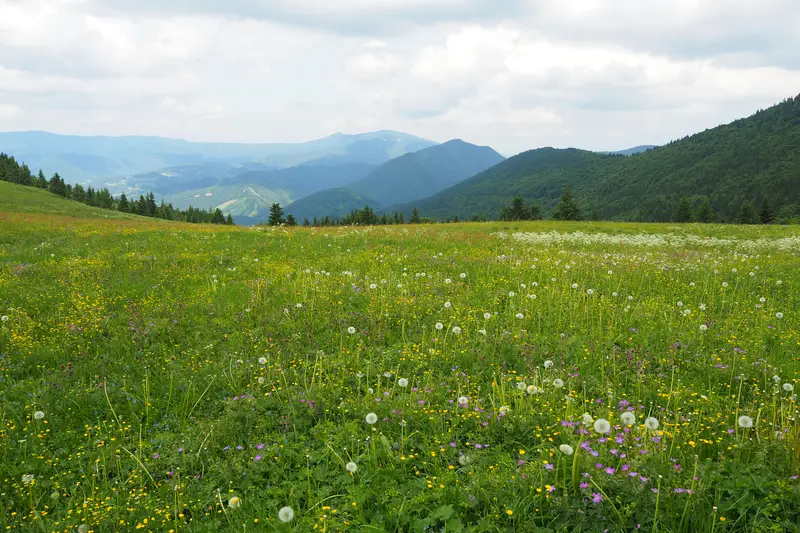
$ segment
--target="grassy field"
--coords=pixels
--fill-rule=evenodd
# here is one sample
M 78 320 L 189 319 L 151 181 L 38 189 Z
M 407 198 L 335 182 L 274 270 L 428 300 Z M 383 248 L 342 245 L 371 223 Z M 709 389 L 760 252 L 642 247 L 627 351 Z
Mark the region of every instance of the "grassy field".
M 28 213 L 0 213 L 0 521 L 11 531 L 261 531 L 590 532 L 615 531 L 704 532 L 800 532 L 800 427 L 795 388 L 800 386 L 800 232 L 797 228 L 533 223 L 290 230 L 193 226 L 152 221 L 73 219 Z

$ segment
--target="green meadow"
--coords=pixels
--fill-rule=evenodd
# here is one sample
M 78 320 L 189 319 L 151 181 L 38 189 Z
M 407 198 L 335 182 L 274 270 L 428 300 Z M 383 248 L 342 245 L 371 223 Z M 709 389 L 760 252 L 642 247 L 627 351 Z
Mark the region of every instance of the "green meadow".
M 388 532 L 800 532 L 800 427 L 796 392 L 800 387 L 800 231 L 795 227 L 764 227 L 533 222 L 307 229 L 212 227 L 138 219 L 110 220 L 93 211 L 81 219 L 48 214 L 49 207 L 18 213 L 7 200 L 0 216 L 0 519 L 6 531 L 76 532 L 339 531 Z

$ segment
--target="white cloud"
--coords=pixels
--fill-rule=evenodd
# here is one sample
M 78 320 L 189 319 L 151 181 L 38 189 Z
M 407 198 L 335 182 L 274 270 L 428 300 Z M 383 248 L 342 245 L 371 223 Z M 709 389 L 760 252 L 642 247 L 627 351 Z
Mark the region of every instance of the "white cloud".
M 670 3 L 637 0 L 511 1 L 502 4 L 481 0 L 350 0 L 322 3 L 312 0 L 197 2 L 126 0 L 0 0 L 0 115 L 3 129 L 38 129 L 87 134 L 155 134 L 202 140 L 259 141 L 299 141 L 341 130 L 399 129 L 441 141 L 455 137 L 492 146 L 506 153 L 546 145 L 610 149 L 645 143 L 659 143 L 743 116 L 800 91 L 800 60 L 794 51 L 800 47 L 800 12 L 791 0 L 680 0 Z

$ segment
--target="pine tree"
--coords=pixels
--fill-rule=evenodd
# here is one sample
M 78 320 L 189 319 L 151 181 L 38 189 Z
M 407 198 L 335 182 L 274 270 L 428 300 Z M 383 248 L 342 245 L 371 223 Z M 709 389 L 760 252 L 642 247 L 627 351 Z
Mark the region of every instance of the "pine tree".
M 759 213 L 759 217 L 761 224 L 772 224 L 775 219 L 775 213 L 773 208 L 769 201 L 769 199 L 765 196 L 762 200 Z
M 225 224 L 225 218 L 222 212 L 219 208 L 215 208 L 213 212 L 211 219 L 211 223 L 214 224 Z
M 146 216 L 155 217 L 157 206 L 153 192 L 149 192 L 146 197 L 145 202 L 145 212 Z
M 693 218 L 692 207 L 688 199 L 682 196 L 677 207 L 673 218 L 675 222 L 681 223 L 685 223 L 692 222 Z
M 66 187 L 64 182 L 61 178 L 58 173 L 55 173 L 50 180 L 49 185 L 49 191 L 60 196 L 66 196 Z
M 698 222 L 703 223 L 709 223 L 713 221 L 714 217 L 713 211 L 709 200 L 706 196 L 702 201 L 698 210 L 697 218 Z
M 582 219 L 580 209 L 574 197 L 570 187 L 567 187 L 560 200 L 560 202 L 554 213 L 553 218 L 557 220 L 568 221 L 566 220 L 578 221 Z
M 415 207 L 412 211 L 412 215 L 409 221 L 410 224 L 419 224 L 421 221 L 419 209 Z
M 303 226 L 306 227 L 310 226 L 310 222 L 308 218 L 306 216 L 303 221 Z
M 758 219 L 755 211 L 751 203 L 745 200 L 741 205 L 739 213 L 737 217 L 737 221 L 741 224 L 754 224 L 758 223 Z
M 47 189 L 48 187 L 48 181 L 44 174 L 40 169 L 36 180 L 36 186 L 41 189 Z
M 284 223 L 283 210 L 279 203 L 273 203 L 270 207 L 270 212 L 268 222 L 269 226 L 277 226 Z
M 123 193 L 122 193 L 117 203 L 117 210 L 121 212 L 129 212 L 130 210 L 130 206 L 127 198 L 125 194 Z
M 235 225 L 231 214 L 229 213 L 226 218 L 226 222 L 225 220 L 226 225 L 231 225 L 231 226 Z
M 289 214 L 286 218 L 286 225 L 291 226 L 297 226 L 297 222 L 295 218 L 292 214 Z

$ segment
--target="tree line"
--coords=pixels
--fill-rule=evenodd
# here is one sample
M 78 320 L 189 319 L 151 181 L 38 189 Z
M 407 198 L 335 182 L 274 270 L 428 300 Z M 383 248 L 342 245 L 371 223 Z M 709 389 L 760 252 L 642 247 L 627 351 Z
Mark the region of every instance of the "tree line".
M 697 222 L 702 223 L 725 222 L 714 211 L 708 198 L 704 196 L 696 207 L 688 198 L 682 197 L 676 207 L 673 217 L 674 222 L 684 223 Z M 772 224 L 778 222 L 778 216 L 774 207 L 767 196 L 762 198 L 758 211 L 754 208 L 754 204 L 747 200 L 742 201 L 737 215 L 734 222 L 741 224 Z
M 45 190 L 62 197 L 94 207 L 155 218 L 196 223 L 206 223 L 228 225 L 234 224 L 230 213 L 226 218 L 220 209 L 206 210 L 190 207 L 185 210 L 178 209 L 162 200 L 158 205 L 152 192 L 129 199 L 123 192 L 118 198 L 114 198 L 107 188 L 95 189 L 90 186 L 85 188 L 80 184 L 72 185 L 65 182 L 57 172 L 49 180 L 40 169 L 35 176 L 26 164 L 17 162 L 14 157 L 0 152 L 0 181 L 4 181 Z

